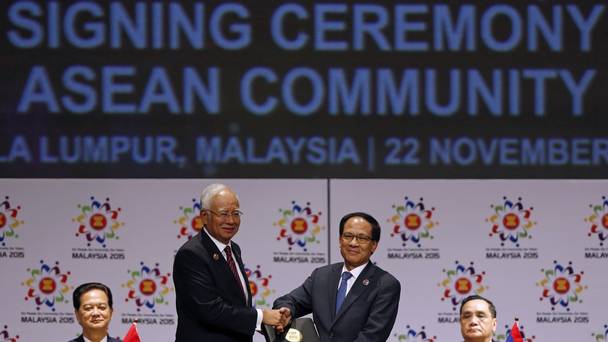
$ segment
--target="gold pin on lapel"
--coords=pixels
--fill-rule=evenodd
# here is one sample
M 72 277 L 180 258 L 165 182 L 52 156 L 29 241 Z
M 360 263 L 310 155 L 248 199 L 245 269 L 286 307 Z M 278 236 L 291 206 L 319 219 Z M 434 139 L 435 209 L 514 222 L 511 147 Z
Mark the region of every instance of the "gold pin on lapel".
M 365 286 L 369 285 L 369 280 L 368 279 L 364 279 L 362 282 L 363 285 Z
M 212 257 L 214 260 L 214 261 L 218 261 L 219 259 L 219 254 L 215 253 L 214 253 Z

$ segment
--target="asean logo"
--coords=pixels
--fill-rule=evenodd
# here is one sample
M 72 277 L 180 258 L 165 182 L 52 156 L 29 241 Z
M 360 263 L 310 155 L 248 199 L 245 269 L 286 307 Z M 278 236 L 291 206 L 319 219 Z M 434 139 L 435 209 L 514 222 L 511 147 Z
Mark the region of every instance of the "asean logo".
M 545 277 L 536 285 L 543 288 L 542 295 L 539 300 L 548 299 L 551 304 L 552 311 L 557 307 L 565 308 L 567 312 L 570 311 L 570 303 L 582 303 L 580 296 L 583 291 L 587 289 L 587 286 L 582 285 L 581 282 L 584 272 L 576 273 L 570 261 L 567 266 L 563 266 L 554 260 L 554 267 L 550 269 L 540 269 Z
M 503 341 L 507 341 L 508 336 L 511 334 L 511 327 L 507 325 L 504 326 L 506 330 L 504 334 L 497 334 L 495 339 L 499 342 Z M 536 336 L 526 337 L 524 326 L 520 325 L 518 325 L 520 334 L 522 336 L 523 342 L 534 342 Z
M 0 334 L 1 342 L 17 342 L 18 338 L 19 340 L 19 335 L 12 337 L 8 330 L 8 326 L 6 325 L 5 324 L 3 330 L 0 331 Z
M 479 294 L 480 295 L 488 289 L 483 283 L 485 272 L 478 273 L 475 269 L 472 261 L 468 268 L 456 261 L 456 267 L 453 269 L 444 269 L 443 272 L 446 277 L 438 285 L 443 288 L 443 295 L 440 301 L 450 301 L 453 307 L 452 310 L 456 311 L 457 306 L 461 303 L 461 301 L 470 295 L 475 294 Z
M 20 237 L 16 234 L 15 230 L 25 222 L 17 218 L 21 210 L 21 206 L 12 207 L 9 196 L 6 196 L 4 201 L 0 203 L 0 242 L 2 246 L 6 246 L 6 239 L 11 238 L 16 238 Z
M 596 342 L 604 342 L 608 341 L 608 324 L 605 324 L 603 328 L 603 332 L 600 332 L 592 333 L 592 336 Z
M 25 300 L 27 301 L 31 299 L 36 303 L 36 308 L 38 311 L 42 307 L 46 307 L 54 312 L 56 303 L 68 303 L 66 296 L 71 289 L 68 283 L 68 278 L 71 272 L 62 273 L 59 267 L 59 262 L 56 262 L 54 266 L 48 265 L 41 259 L 39 268 L 26 269 L 30 276 L 21 284 L 28 288 Z
M 397 332 L 394 336 L 398 341 L 427 342 L 433 342 L 437 341 L 437 336 L 429 337 L 425 331 L 425 327 L 423 325 L 418 331 L 410 327 L 410 325 L 406 325 L 407 333 L 398 334 Z
M 313 213 L 309 201 L 304 208 L 295 202 L 297 201 L 292 201 L 292 205 L 291 209 L 279 209 L 281 217 L 278 221 L 273 223 L 274 226 L 278 226 L 280 230 L 277 239 L 279 241 L 283 239 L 287 241 L 289 251 L 295 245 L 299 247 L 304 251 L 307 251 L 307 246 L 314 243 L 319 244 L 318 236 L 323 228 L 319 224 L 321 212 Z
M 255 271 L 248 268 L 245 269 L 247 277 L 249 280 L 249 285 L 251 293 L 252 298 L 255 306 L 268 306 L 271 304 L 267 300 L 269 296 L 276 291 L 269 288 L 269 284 L 272 277 L 271 275 L 264 276 L 258 264 Z
M 117 219 L 122 209 L 120 208 L 113 209 L 107 197 L 104 203 L 99 202 L 92 195 L 90 204 L 79 204 L 80 214 L 72 219 L 73 222 L 77 222 L 79 226 L 77 230 L 76 236 L 82 235 L 86 236 L 87 244 L 90 247 L 93 241 L 105 248 L 107 240 L 115 239 L 119 238 L 116 231 L 125 224 Z
M 507 241 L 518 247 L 520 239 L 531 238 L 529 230 L 534 227 L 537 223 L 531 220 L 532 207 L 525 208 L 522 202 L 522 197 L 518 198 L 516 203 L 503 196 L 503 204 L 491 205 L 490 207 L 494 209 L 494 213 L 485 221 L 492 224 L 491 231 L 489 236 L 497 235 L 501 241 L 501 246 L 504 246 Z
M 590 204 L 589 206 L 593 213 L 584 219 L 585 221 L 591 224 L 590 230 L 588 234 L 589 237 L 596 235 L 598 237 L 600 246 L 604 246 L 604 242 L 608 237 L 608 199 L 606 199 L 606 196 L 602 196 L 602 203 L 598 204 Z
M 143 306 L 148 309 L 155 314 L 157 305 L 168 304 L 166 297 L 172 289 L 168 285 L 170 277 L 170 273 L 163 275 L 159 268 L 158 262 L 153 269 L 141 262 L 139 269 L 133 271 L 127 270 L 131 278 L 123 286 L 129 289 L 125 302 L 133 301 L 137 307 L 137 311 L 140 312 Z
M 180 216 L 173 223 L 180 225 L 178 238 L 185 237 L 189 240 L 191 238 L 199 232 L 200 232 L 203 227 L 202 217 L 201 219 L 200 212 L 202 207 L 200 203 L 197 199 L 193 198 L 191 206 L 180 206 L 179 209 L 181 212 Z
M 405 247 L 408 241 L 417 245 L 417 247 L 421 247 L 421 239 L 432 239 L 434 238 L 429 231 L 439 224 L 431 218 L 436 208 L 426 208 L 421 197 L 418 203 L 413 201 L 406 196 L 403 205 L 391 205 L 396 213 L 386 221 L 393 224 L 393 229 L 391 233 L 391 237 L 398 235 L 402 241 L 402 245 Z

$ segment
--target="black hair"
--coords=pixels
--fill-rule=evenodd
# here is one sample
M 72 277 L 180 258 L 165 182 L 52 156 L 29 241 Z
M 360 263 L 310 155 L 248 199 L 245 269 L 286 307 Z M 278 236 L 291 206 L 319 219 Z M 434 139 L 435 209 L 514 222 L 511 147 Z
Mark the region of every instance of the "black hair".
M 462 314 L 462 311 L 465 304 L 470 301 L 475 300 L 480 300 L 484 301 L 488 304 L 489 308 L 492 318 L 496 318 L 497 316 L 496 308 L 495 306 L 490 300 L 479 295 L 472 295 L 467 297 L 461 302 L 460 311 L 459 313 Z
M 375 218 L 368 214 L 363 212 L 355 212 L 345 215 L 341 220 L 339 226 L 339 231 L 340 237 L 344 230 L 344 226 L 349 219 L 353 217 L 361 217 L 371 225 L 372 229 L 372 233 L 371 240 L 377 242 L 380 240 L 381 230 L 380 226 L 378 222 Z
M 81 303 L 81 299 L 80 301 L 81 296 L 90 291 L 95 289 L 100 290 L 104 292 L 108 298 L 108 304 L 111 310 L 113 307 L 113 303 L 112 294 L 110 288 L 105 285 L 101 283 L 95 282 L 91 282 L 82 284 L 75 289 L 73 293 L 73 305 L 75 310 L 79 310 Z

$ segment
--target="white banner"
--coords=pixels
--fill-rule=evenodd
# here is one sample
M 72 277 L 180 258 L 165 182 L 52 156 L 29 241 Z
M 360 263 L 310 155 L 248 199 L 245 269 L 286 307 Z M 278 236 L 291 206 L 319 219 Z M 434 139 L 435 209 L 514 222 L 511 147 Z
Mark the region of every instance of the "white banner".
M 498 310 L 498 340 L 502 342 L 515 317 L 519 318 L 527 341 L 604 341 L 608 338 L 604 310 L 608 303 L 604 292 L 608 287 L 608 278 L 604 275 L 608 258 L 608 181 L 519 180 L 499 181 L 475 180 L 276 180 L 232 179 L 217 181 L 229 184 L 238 194 L 245 215 L 235 241 L 241 245 L 256 305 L 268 308 L 277 297 L 300 285 L 314 268 L 341 260 L 338 247 L 338 224 L 341 217 L 350 211 L 365 211 L 376 217 L 383 227 L 380 245 L 371 260 L 397 277 L 402 283 L 401 305 L 391 341 L 460 341 L 457 313 L 459 300 L 475 292 L 494 300 Z M 171 277 L 173 257 L 177 249 L 200 229 L 198 218 L 200 190 L 215 180 L 113 180 L 1 179 L 0 184 L 0 289 L 3 296 L 0 317 L 0 334 L 6 341 L 19 335 L 19 341 L 68 341 L 81 331 L 73 315 L 71 293 L 82 282 L 99 281 L 112 287 L 114 298 L 114 315 L 110 329 L 111 335 L 123 337 L 134 318 L 140 321 L 139 332 L 144 342 L 173 341 L 176 323 L 174 286 Z

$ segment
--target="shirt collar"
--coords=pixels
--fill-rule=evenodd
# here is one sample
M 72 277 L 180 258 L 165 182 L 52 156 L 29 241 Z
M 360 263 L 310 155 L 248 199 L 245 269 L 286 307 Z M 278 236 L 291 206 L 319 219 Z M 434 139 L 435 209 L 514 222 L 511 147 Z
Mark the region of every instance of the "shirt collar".
M 83 335 L 83 338 L 85 342 L 93 342 L 87 338 L 87 337 Z M 107 336 L 106 336 L 99 342 L 107 342 Z
M 224 252 L 225 248 L 229 245 L 224 244 L 215 238 L 207 232 L 206 228 L 203 229 L 203 230 L 212 241 L 217 247 L 220 252 Z
M 350 271 L 346 269 L 346 268 L 344 264 L 342 268 L 342 273 L 347 272 L 351 273 L 353 281 L 355 281 L 362 272 L 369 262 L 368 260 L 368 262 L 364 264 L 354 268 L 351 270 Z

